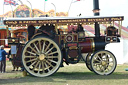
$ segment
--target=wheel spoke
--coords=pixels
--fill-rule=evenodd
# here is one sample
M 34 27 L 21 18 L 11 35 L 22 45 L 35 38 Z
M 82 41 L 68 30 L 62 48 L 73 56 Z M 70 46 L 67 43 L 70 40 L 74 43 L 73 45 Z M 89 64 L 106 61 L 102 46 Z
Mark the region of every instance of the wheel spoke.
M 45 44 L 45 40 L 43 43 L 42 53 L 44 53 Z
M 41 45 L 40 41 L 38 41 L 39 43 L 39 49 L 41 53 Z
M 106 69 L 109 71 L 109 68 Z
M 45 52 L 46 52 L 51 44 L 50 41 L 47 47 L 46 46 Z
M 42 67 L 43 73 L 45 68 L 44 66 L 44 62 L 42 60 Z
M 103 55 L 103 53 L 101 53 L 101 58 Z
M 102 60 L 98 55 L 97 57 L 102 61 Z
M 102 60 L 105 59 L 106 60 L 108 55 L 106 54 L 102 56 Z
M 32 66 L 33 65 L 38 61 L 34 61 L 29 67 L 30 69 Z
M 38 73 L 39 74 L 41 67 L 41 62 L 39 62 L 39 66 Z
M 47 54 L 55 47 L 52 47 L 52 48 L 48 50 L 45 54 Z
M 100 63 L 102 61 L 100 61 L 96 59 L 95 58 L 94 63 L 96 61 Z
M 51 55 L 56 54 L 54 53 L 58 53 L 58 51 L 54 51 L 56 52 L 49 53 L 48 56 Z
M 35 47 L 38 52 L 39 54 L 40 52 L 36 44 L 34 43 L 33 43 Z
M 52 67 L 54 67 L 51 63 L 46 60 L 46 63 Z
M 102 67 L 103 73 L 105 73 L 105 69 L 106 69 L 103 65 Z
M 48 71 L 49 73 L 50 69 L 49 71 L 49 66 L 45 63 L 46 68 Z
M 31 54 L 36 56 L 36 54 L 29 51 L 25 51 Z
M 94 65 L 97 70 L 98 66 L 100 68 L 99 66 L 101 65 L 94 64 Z
M 26 61 L 26 63 L 33 62 L 31 61 L 36 61 L 38 59 L 36 58 Z
M 100 71 L 102 70 L 102 65 L 99 65 Z
M 35 70 L 39 64 L 40 62 L 39 60 L 34 67 L 33 70 Z
M 106 59 L 108 56 L 106 53 L 105 55 Z
M 25 56 L 25 58 L 36 58 L 36 56 Z
M 48 60 L 50 61 L 57 64 L 57 62 L 53 60 L 49 59 Z
M 45 58 L 58 58 L 58 56 L 48 56 Z
M 113 65 L 108 65 L 109 67 L 113 67 Z
M 101 63 L 94 63 L 97 65 L 101 65 Z
M 32 50 L 33 51 L 37 54 L 38 54 L 36 50 L 30 46 L 30 47 Z

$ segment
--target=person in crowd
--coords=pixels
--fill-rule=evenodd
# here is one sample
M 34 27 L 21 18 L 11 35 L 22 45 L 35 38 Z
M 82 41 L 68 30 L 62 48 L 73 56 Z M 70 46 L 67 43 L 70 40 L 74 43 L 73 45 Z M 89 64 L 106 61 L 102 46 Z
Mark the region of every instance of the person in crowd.
M 4 50 L 4 46 L 2 44 L 0 47 L 0 71 L 1 73 L 5 73 L 6 71 L 6 55 L 8 55 L 8 53 Z
M 11 56 L 11 49 L 10 49 L 7 57 L 9 60 L 10 61 L 11 61 L 13 69 L 12 71 L 15 71 L 16 70 L 17 72 L 19 67 L 14 65 L 14 61 L 15 55 L 13 53 Z

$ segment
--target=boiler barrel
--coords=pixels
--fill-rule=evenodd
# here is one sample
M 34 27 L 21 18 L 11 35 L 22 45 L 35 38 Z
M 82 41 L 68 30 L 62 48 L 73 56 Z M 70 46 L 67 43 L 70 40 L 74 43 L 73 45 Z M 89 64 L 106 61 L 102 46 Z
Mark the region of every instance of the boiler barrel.
M 81 53 L 86 53 L 93 52 L 98 50 L 102 50 L 105 49 L 106 42 L 105 44 L 104 40 L 99 40 L 92 38 L 86 38 L 86 41 L 80 42 L 79 41 L 79 45 L 81 48 Z

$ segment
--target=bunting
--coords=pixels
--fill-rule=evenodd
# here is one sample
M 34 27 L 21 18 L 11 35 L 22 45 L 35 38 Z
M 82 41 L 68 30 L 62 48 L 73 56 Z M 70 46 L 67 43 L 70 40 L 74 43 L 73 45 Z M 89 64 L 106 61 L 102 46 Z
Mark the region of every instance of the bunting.
M 15 6 L 19 4 L 14 0 L 4 0 L 4 5 L 12 5 Z

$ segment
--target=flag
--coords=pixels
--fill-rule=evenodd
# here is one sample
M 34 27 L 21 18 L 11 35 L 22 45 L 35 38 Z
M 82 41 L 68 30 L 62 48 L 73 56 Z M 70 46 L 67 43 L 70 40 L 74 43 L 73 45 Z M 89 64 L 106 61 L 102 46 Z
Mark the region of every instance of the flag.
M 4 5 L 14 5 L 15 6 L 19 4 L 14 0 L 4 0 Z

